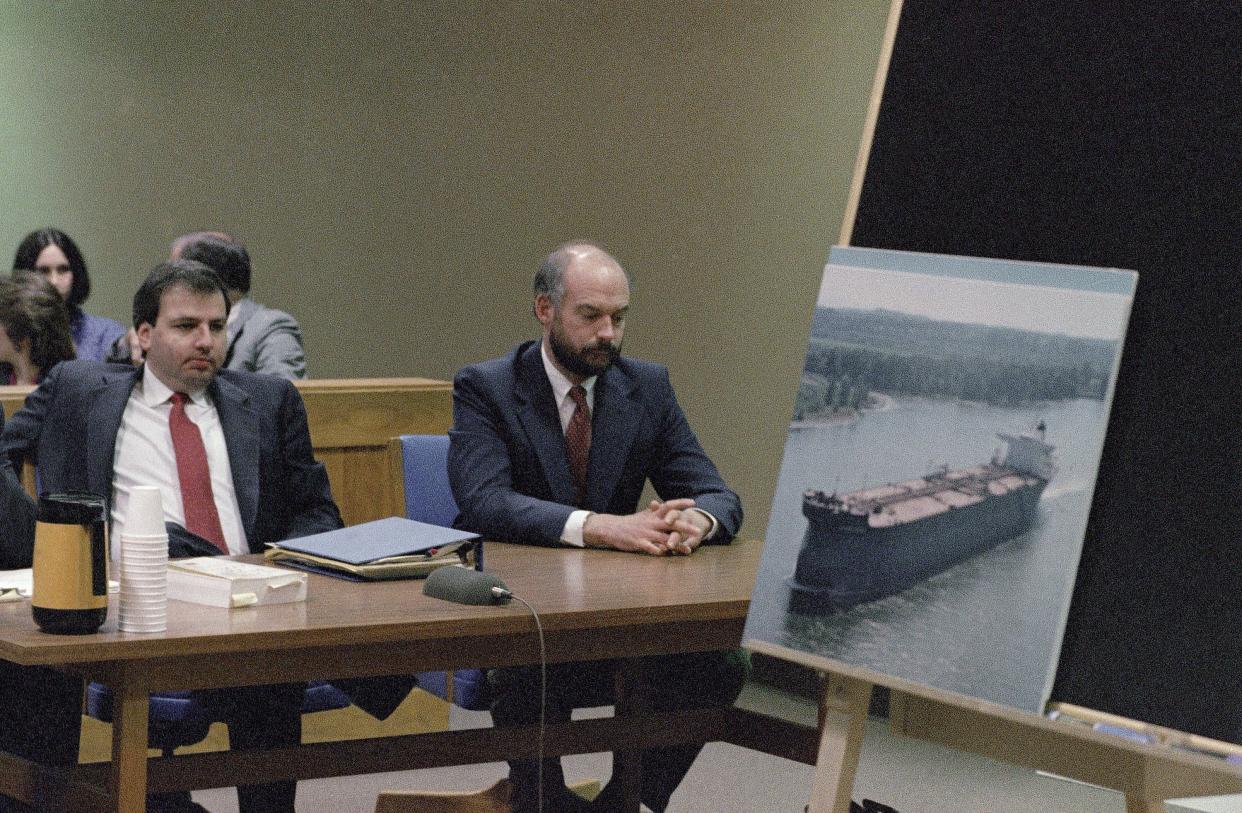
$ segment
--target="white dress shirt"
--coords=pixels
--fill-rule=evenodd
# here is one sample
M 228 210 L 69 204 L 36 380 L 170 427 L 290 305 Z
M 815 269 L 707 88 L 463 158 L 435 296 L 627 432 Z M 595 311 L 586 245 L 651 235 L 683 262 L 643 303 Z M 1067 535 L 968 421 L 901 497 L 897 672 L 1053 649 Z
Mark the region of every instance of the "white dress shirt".
M 130 394 L 117 435 L 113 462 L 112 525 L 112 556 L 119 560 L 119 546 L 131 490 L 137 486 L 154 486 L 160 488 L 165 521 L 185 525 L 180 485 L 169 424 L 173 391 L 156 376 L 149 366 L 144 366 L 143 376 Z M 240 554 L 249 552 L 237 502 L 226 442 L 217 410 L 207 392 L 187 393 L 186 414 L 198 427 L 206 450 L 214 500 L 229 553 Z
M 563 434 L 566 430 L 577 406 L 568 393 L 574 385 L 552 362 L 546 342 L 541 342 L 541 356 L 544 368 L 552 388 Z M 577 547 L 585 547 L 583 531 L 585 521 L 592 512 L 585 510 L 575 510 L 568 518 L 560 536 L 560 541 L 564 544 Z M 594 389 L 598 376 L 591 376 L 580 383 L 586 393 L 585 399 L 593 417 L 594 403 Z M 703 537 L 704 542 L 716 534 L 718 521 L 709 512 L 694 508 L 709 520 L 710 527 Z

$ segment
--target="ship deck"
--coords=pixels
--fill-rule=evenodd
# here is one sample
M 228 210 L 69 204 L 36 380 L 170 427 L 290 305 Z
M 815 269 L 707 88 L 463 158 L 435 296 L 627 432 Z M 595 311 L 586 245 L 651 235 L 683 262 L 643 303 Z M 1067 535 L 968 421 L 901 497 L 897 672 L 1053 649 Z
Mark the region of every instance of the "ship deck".
M 969 468 L 939 472 L 903 482 L 885 484 L 837 496 L 851 515 L 868 516 L 868 526 L 875 528 L 889 527 L 927 518 L 957 508 L 965 508 L 993 497 L 998 497 L 1038 482 L 1036 478 L 1024 475 L 1011 468 L 986 464 Z

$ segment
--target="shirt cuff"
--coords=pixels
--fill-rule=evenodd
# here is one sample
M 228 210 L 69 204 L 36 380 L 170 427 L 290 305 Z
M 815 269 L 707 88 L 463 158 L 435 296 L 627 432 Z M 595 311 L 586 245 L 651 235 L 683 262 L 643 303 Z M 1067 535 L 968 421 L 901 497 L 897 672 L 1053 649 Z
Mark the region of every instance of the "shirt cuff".
M 706 533 L 702 536 L 702 541 L 707 542 L 716 536 L 719 528 L 719 523 L 713 515 L 703 509 L 695 508 L 690 508 L 694 511 L 706 517 L 710 523 L 710 527 Z
M 591 512 L 586 510 L 575 510 L 570 515 L 561 533 L 560 540 L 563 544 L 580 548 L 585 547 L 584 534 L 584 522 Z

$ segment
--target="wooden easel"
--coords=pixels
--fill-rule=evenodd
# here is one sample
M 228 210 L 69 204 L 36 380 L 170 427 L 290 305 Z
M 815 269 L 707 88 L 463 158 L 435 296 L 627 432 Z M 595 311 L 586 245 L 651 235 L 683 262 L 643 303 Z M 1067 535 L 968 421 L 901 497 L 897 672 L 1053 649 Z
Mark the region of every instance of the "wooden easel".
M 1115 790 L 1125 795 L 1126 813 L 1163 813 L 1166 799 L 1242 792 L 1242 768 L 1223 761 L 1224 754 L 1242 752 L 1238 747 L 1083 709 L 1073 710 L 1079 724 L 1051 720 L 1032 714 L 901 681 L 894 687 L 890 704 L 891 732 Z M 811 788 L 809 813 L 847 813 L 862 744 L 873 683 L 853 668 L 843 667 L 842 672 L 823 673 L 820 713 L 821 733 L 816 770 Z M 1158 731 L 1163 735 L 1146 744 L 1096 730 L 1089 724 L 1094 719 L 1139 731 Z M 749 641 L 750 648 L 780 657 L 789 654 Z M 1179 745 L 1215 752 L 1218 756 L 1172 748 Z
M 821 673 L 822 692 L 819 709 L 820 739 L 817 763 L 812 785 L 808 813 L 848 813 L 855 776 L 863 742 L 869 702 L 872 692 L 872 684 L 864 680 L 828 673 Z
M 872 684 L 866 680 L 835 673 L 820 672 L 822 692 L 819 707 L 820 742 L 808 813 L 848 813 L 852 790 L 863 740 Z M 841 245 L 849 245 L 859 202 L 902 7 L 902 0 L 891 0 L 880 52 L 839 238 Z
M 893 690 L 889 708 L 892 732 L 1120 791 L 1125 795 L 1127 813 L 1160 813 L 1170 798 L 1242 792 L 1242 769 L 1219 758 L 1173 746 L 1220 752 L 1203 740 L 1173 731 L 1147 745 L 1097 731 L 1090 725 L 1073 725 L 881 675 L 834 661 L 830 671 L 821 671 L 820 739 L 808 813 L 847 813 L 861 749 L 872 686 L 880 679 Z M 850 245 L 903 1 L 892 0 L 838 243 Z M 747 648 L 823 670 L 824 660 L 763 642 L 746 641 Z M 1151 729 L 1141 724 L 1078 708 L 1073 716 L 1086 721 L 1112 722 L 1133 729 Z M 1212 743 L 1227 749 L 1228 744 Z

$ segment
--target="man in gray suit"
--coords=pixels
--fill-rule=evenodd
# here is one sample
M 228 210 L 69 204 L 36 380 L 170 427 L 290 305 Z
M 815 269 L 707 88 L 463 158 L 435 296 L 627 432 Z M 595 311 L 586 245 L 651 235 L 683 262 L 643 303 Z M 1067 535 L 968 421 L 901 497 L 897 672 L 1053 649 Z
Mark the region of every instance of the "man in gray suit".
M 274 375 L 291 380 L 306 378 L 306 363 L 300 328 L 295 319 L 288 313 L 261 305 L 249 297 L 251 282 L 251 261 L 243 244 L 234 237 L 222 232 L 199 232 L 184 236 L 173 243 L 172 259 L 184 258 L 201 262 L 216 271 L 228 289 L 231 308 L 227 328 L 227 346 L 225 368 Z
M 229 312 L 224 369 L 268 374 L 291 380 L 306 378 L 306 362 L 300 326 L 291 314 L 259 304 L 249 297 L 252 270 L 250 258 L 243 244 L 231 234 L 218 231 L 200 231 L 186 234 L 176 239 L 170 247 L 170 260 L 191 259 L 204 264 L 217 273 L 228 290 Z M 142 363 L 143 355 L 132 328 L 125 338 L 118 340 L 109 356 L 108 361 Z

